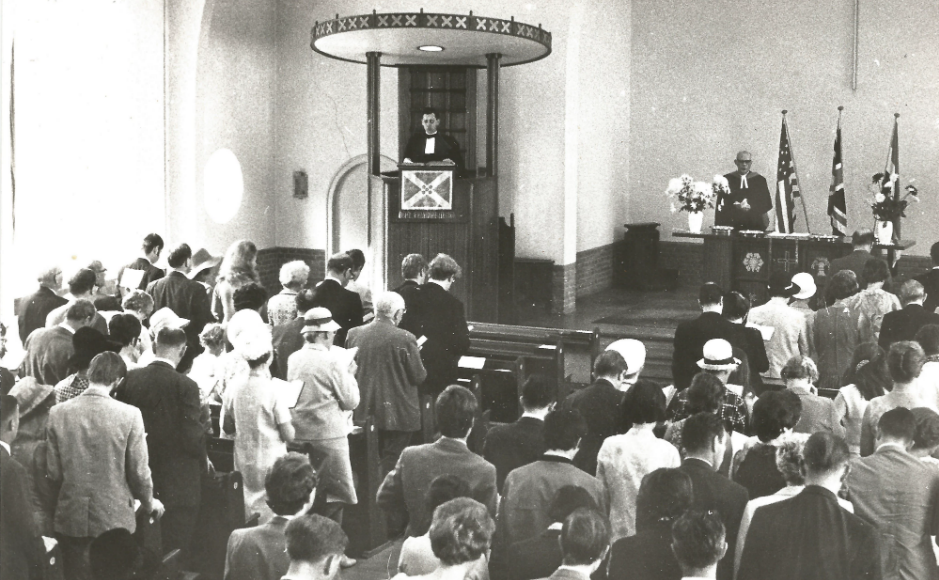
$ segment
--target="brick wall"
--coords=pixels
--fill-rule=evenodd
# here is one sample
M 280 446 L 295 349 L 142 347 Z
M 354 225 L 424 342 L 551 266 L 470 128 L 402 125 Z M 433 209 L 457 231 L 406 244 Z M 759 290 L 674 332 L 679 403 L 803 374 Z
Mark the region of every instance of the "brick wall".
M 662 269 L 675 269 L 679 271 L 679 286 L 684 287 L 698 288 L 702 283 L 703 275 L 703 245 L 688 243 L 659 241 L 659 252 L 658 267 Z
M 613 243 L 577 253 L 576 266 L 576 297 L 589 295 L 612 287 L 613 271 Z
M 576 306 L 576 292 L 577 262 L 565 265 L 554 265 L 553 269 L 552 284 L 552 312 L 559 314 L 567 314 L 573 312 Z
M 281 266 L 289 261 L 304 260 L 311 268 L 308 283 L 309 287 L 325 278 L 325 250 L 298 248 L 290 248 L 276 247 L 259 250 L 257 263 L 262 285 L 267 289 L 269 296 L 278 293 L 282 288 L 279 281 L 279 274 Z

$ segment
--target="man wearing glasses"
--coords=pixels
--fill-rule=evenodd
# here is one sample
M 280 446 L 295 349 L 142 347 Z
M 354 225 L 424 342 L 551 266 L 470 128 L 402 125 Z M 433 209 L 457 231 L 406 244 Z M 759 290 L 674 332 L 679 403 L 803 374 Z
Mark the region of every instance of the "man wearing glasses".
M 729 226 L 743 230 L 756 230 L 765 231 L 770 222 L 770 213 L 772 209 L 772 202 L 765 178 L 757 173 L 750 170 L 752 163 L 752 155 L 746 151 L 740 151 L 734 160 L 738 170 L 725 175 L 730 189 L 730 194 L 719 194 L 716 201 L 715 226 Z

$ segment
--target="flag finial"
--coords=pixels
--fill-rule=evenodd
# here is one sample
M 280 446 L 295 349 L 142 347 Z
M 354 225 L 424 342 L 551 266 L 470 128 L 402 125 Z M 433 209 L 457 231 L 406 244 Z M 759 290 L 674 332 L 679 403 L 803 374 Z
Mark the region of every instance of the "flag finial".
M 898 113 L 896 113 L 894 114 L 895 118 L 899 118 L 900 116 L 900 114 Z
M 844 110 L 844 106 L 840 105 L 836 108 L 840 111 L 843 111 Z
M 782 114 L 785 115 L 786 115 L 788 111 L 786 110 L 782 110 Z

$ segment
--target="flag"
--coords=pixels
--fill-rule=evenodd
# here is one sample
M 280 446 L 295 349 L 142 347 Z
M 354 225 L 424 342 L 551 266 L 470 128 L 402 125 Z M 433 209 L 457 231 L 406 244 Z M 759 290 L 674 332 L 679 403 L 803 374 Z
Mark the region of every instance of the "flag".
M 883 176 L 881 180 L 881 191 L 885 191 L 885 187 L 890 187 L 890 194 L 895 199 L 900 199 L 899 182 L 899 162 L 898 121 L 899 114 L 896 114 L 894 125 Z M 900 239 L 900 220 L 899 217 L 894 220 L 894 239 Z
M 784 115 L 782 123 L 777 172 L 776 215 L 776 231 L 782 233 L 792 233 L 795 220 L 795 214 L 794 199 L 800 196 L 800 190 L 795 165 L 792 154 L 786 119 Z
M 843 173 L 840 117 L 834 144 L 834 152 L 832 168 L 832 176 L 829 193 L 828 206 L 828 214 L 830 218 L 833 234 L 844 237 L 847 233 L 846 202 Z

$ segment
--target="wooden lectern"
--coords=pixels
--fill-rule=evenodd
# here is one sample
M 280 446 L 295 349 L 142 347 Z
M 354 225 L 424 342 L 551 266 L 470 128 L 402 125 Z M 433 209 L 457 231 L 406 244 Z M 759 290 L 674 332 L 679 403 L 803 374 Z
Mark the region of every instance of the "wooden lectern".
M 511 322 L 514 251 L 514 225 L 508 224 L 498 215 L 498 201 L 494 177 L 457 178 L 453 165 L 401 165 L 398 171 L 381 174 L 388 213 L 386 256 L 389 288 L 395 288 L 403 282 L 400 271 L 402 259 L 410 253 L 421 253 L 429 261 L 440 252 L 450 255 L 463 268 L 463 276 L 449 290 L 465 304 L 467 319 L 489 322 Z

